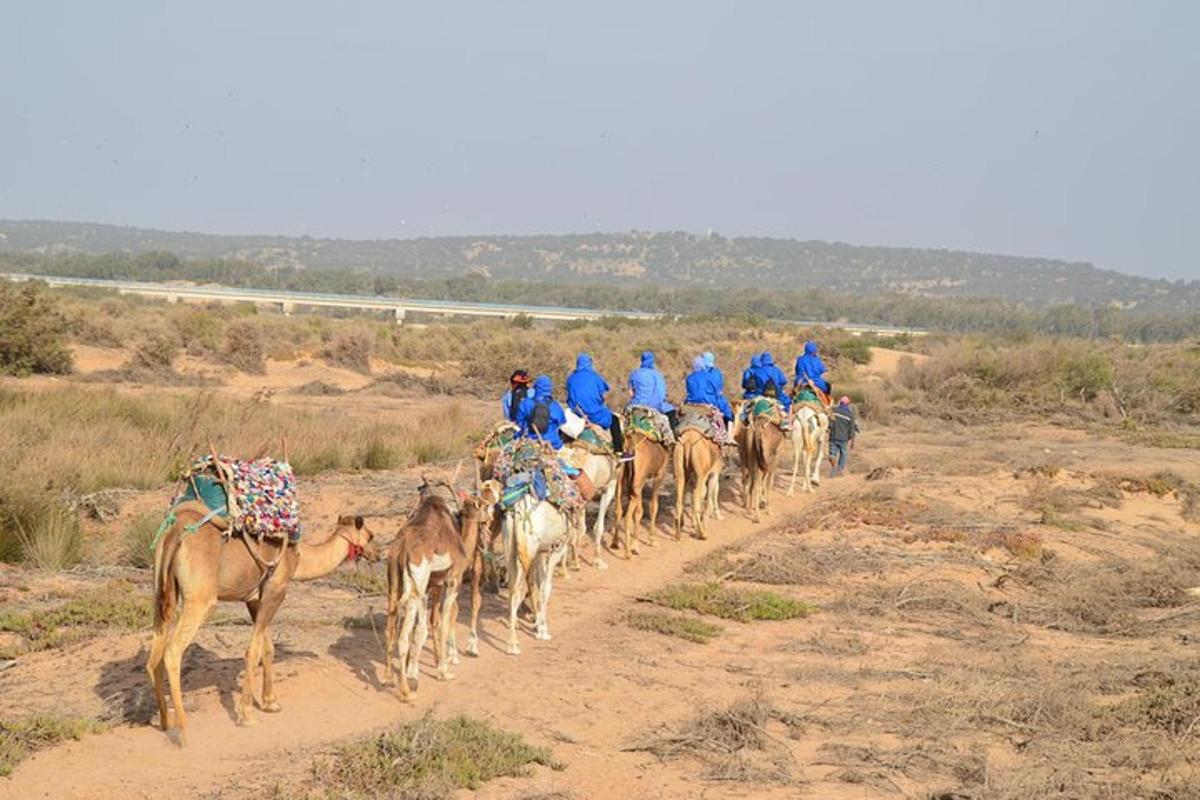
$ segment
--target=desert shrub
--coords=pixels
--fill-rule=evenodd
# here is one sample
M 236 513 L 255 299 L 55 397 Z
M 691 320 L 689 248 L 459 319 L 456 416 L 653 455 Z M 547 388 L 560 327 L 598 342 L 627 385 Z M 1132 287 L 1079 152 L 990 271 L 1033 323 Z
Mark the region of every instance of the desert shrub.
M 79 519 L 75 515 L 45 496 L 40 504 L 27 505 L 25 520 L 18 518 L 12 522 L 20 559 L 25 563 L 38 569 L 61 570 L 79 562 L 82 550 L 83 540 Z
M 225 340 L 221 355 L 225 362 L 244 372 L 252 374 L 265 374 L 265 340 L 260 327 L 250 320 L 237 320 L 227 325 Z
M 149 331 L 142 336 L 135 346 L 131 359 L 132 366 L 157 372 L 171 370 L 178 351 L 178 341 L 173 333 L 165 330 L 158 329 Z
M 653 603 L 676 610 L 689 610 L 726 619 L 744 622 L 756 620 L 784 620 L 807 616 L 816 610 L 812 605 L 770 591 L 750 590 L 727 586 L 718 582 L 672 584 L 649 595 L 646 599 Z
M 39 283 L 15 285 L 0 281 L 0 373 L 21 376 L 36 373 L 61 374 L 69 373 L 72 368 L 72 358 L 65 339 L 66 321 L 58 304 Z
M 173 315 L 170 320 L 187 353 L 194 356 L 214 355 L 220 352 L 222 345 L 223 321 L 218 314 L 205 309 L 195 308 L 187 308 Z
M 150 547 L 163 520 L 163 514 L 159 512 L 147 512 L 138 516 L 126 526 L 122 534 L 118 556 L 118 561 L 121 565 L 147 569 L 153 566 L 153 554 Z
M 499 730 L 487 722 L 463 716 L 440 720 L 428 716 L 399 725 L 395 730 L 339 747 L 331 757 L 315 764 L 313 782 L 330 797 L 407 797 L 434 800 L 451 797 L 455 792 L 464 789 L 476 789 L 496 777 L 526 775 L 531 763 L 561 769 L 549 749 L 528 745 L 519 735 Z
M 823 355 L 833 361 L 843 361 L 859 365 L 865 365 L 870 363 L 872 356 L 872 346 L 874 342 L 866 337 L 850 337 L 827 340 L 821 343 Z
M 759 694 L 735 702 L 725 708 L 706 710 L 687 720 L 635 742 L 623 749 L 630 751 L 648 752 L 663 760 L 698 759 L 704 767 L 702 775 L 705 779 L 747 783 L 788 782 L 791 777 L 792 759 L 787 749 L 767 727 L 772 722 L 778 722 L 792 729 L 800 728 L 802 720 L 777 708 L 774 703 Z
M 340 332 L 326 345 L 322 352 L 322 356 L 329 365 L 348 368 L 363 373 L 371 373 L 370 361 L 375 345 L 371 336 L 364 330 L 350 330 Z

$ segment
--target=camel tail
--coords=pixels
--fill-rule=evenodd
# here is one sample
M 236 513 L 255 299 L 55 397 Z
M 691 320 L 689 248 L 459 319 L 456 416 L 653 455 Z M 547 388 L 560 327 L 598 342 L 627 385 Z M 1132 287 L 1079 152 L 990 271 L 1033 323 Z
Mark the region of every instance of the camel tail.
M 164 624 L 173 617 L 178 601 L 178 589 L 175 577 L 175 561 L 182 539 L 179 533 L 179 522 L 174 522 L 168 529 L 156 548 L 154 569 L 155 623 L 156 628 Z

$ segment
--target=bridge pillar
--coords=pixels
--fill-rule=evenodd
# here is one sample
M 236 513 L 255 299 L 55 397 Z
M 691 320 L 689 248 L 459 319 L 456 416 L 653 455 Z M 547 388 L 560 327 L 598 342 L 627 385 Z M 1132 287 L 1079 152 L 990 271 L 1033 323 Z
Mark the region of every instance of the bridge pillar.
M 295 308 L 295 303 L 288 301 L 282 301 L 280 305 L 281 307 L 281 313 L 286 316 L 290 316 L 294 312 Z
M 394 309 L 395 324 L 402 325 L 405 319 L 406 315 L 406 310 L 402 307 L 398 307 Z

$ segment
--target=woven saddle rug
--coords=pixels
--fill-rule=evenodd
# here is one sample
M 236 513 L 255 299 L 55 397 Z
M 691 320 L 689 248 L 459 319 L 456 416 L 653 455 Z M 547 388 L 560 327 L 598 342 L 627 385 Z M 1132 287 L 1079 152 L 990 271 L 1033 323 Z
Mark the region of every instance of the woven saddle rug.
M 637 432 L 653 440 L 658 441 L 669 447 L 675 443 L 675 437 L 666 415 L 656 409 L 644 406 L 630 406 L 626 408 L 625 426 L 627 432 Z
M 302 534 L 300 510 L 292 467 L 286 462 L 265 458 L 253 461 L 219 458 L 215 462 L 211 454 L 193 462 L 181 477 L 182 488 L 172 502 L 172 507 L 186 501 L 199 501 L 228 520 L 234 532 L 255 537 L 297 542 Z
M 728 434 L 724 419 L 719 409 L 707 404 L 684 404 L 680 409 L 676 432 L 681 433 L 686 430 L 691 429 L 697 430 L 720 446 L 728 443 Z

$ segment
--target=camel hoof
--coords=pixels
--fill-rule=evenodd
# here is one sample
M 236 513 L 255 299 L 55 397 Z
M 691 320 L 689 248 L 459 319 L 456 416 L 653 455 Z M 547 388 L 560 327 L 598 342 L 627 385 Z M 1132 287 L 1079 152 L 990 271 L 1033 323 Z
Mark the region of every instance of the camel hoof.
M 439 679 L 443 681 L 450 681 L 454 680 L 456 676 L 452 672 L 446 671 L 439 672 Z
M 267 713 L 279 713 L 282 709 L 280 704 L 276 700 L 272 700 L 263 704 L 260 709 Z
M 450 663 L 456 665 L 461 664 L 461 659 L 456 650 L 454 653 L 450 654 L 448 659 Z
M 507 651 L 508 655 L 519 656 L 521 653 L 520 647 L 517 644 L 513 643 L 508 646 Z
M 535 639 L 542 641 L 549 641 L 553 638 L 549 632 L 540 632 L 540 631 L 535 634 Z
M 596 570 L 604 570 L 608 569 L 608 565 L 603 559 L 597 558 L 594 565 Z
M 241 727 L 256 727 L 259 723 L 258 719 L 252 714 L 243 714 L 238 720 L 237 724 Z
M 475 657 L 479 656 L 477 639 L 471 638 L 466 645 L 466 653 L 471 656 Z

